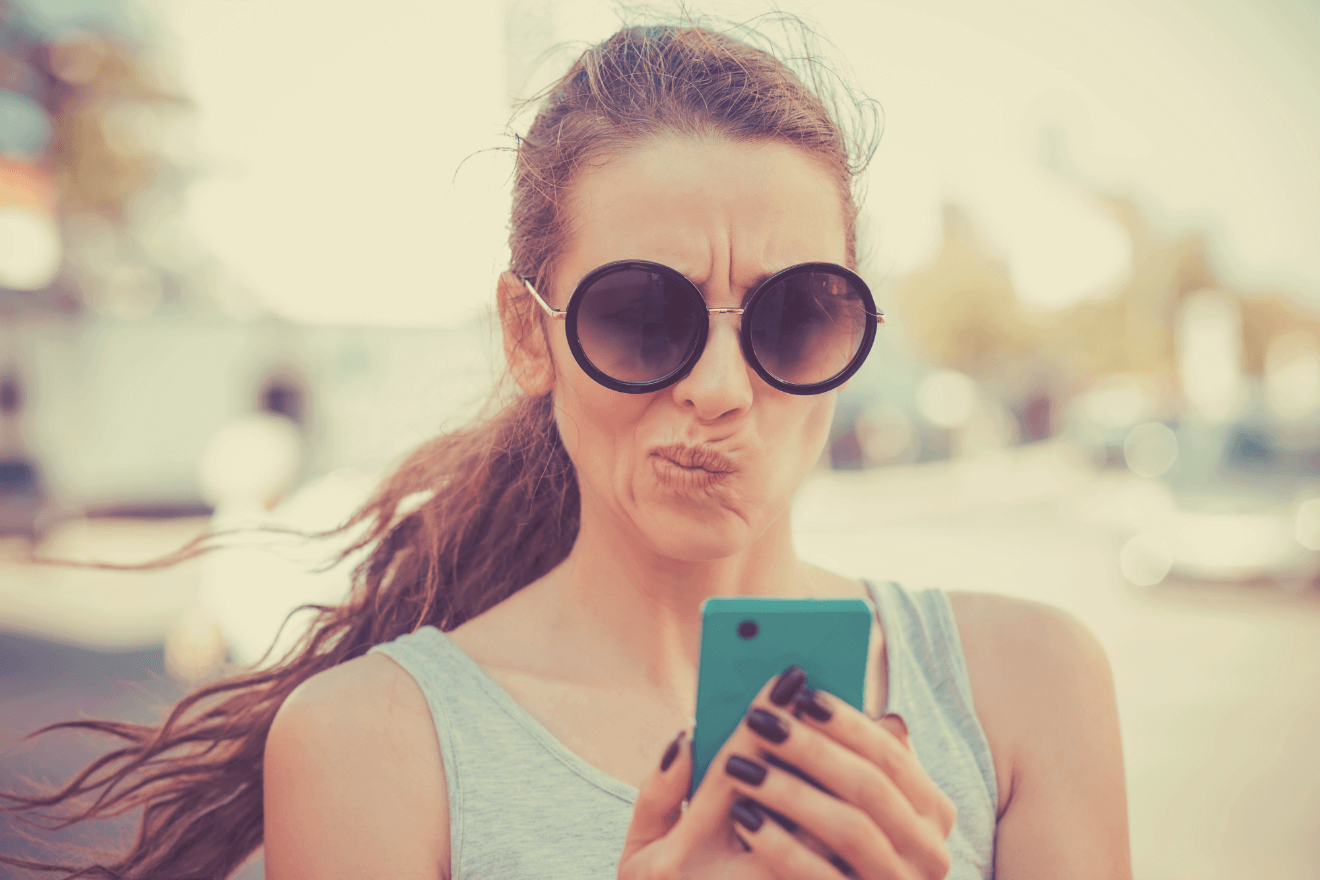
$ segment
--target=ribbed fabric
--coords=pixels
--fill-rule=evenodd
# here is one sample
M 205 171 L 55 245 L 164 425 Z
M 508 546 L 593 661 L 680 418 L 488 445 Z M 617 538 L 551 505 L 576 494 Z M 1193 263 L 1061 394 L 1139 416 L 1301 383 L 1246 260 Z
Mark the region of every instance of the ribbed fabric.
M 434 627 L 425 627 L 369 650 L 386 654 L 415 678 L 431 709 L 448 783 L 452 880 L 613 880 L 638 789 L 596 769 L 563 746 L 447 636 Z M 975 713 L 960 641 L 946 595 L 937 589 L 909 592 L 892 583 L 868 584 L 885 635 L 890 677 L 886 711 L 902 714 L 923 768 L 958 807 L 957 824 L 948 842 L 954 862 L 947 880 L 982 880 L 992 877 L 997 793 L 989 747 Z

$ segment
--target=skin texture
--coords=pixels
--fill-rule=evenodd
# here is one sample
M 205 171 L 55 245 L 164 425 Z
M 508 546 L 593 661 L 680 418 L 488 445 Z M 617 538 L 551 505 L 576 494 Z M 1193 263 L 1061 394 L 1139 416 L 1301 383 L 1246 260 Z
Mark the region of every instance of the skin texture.
M 837 877 L 815 849 L 769 822 L 744 838 L 754 853 L 744 856 L 727 815 L 730 803 L 753 790 L 724 773 L 709 773 L 685 814 L 679 810 L 692 771 L 688 749 L 663 773 L 658 758 L 694 711 L 701 601 L 712 595 L 863 596 L 862 584 L 800 562 L 792 547 L 789 514 L 793 493 L 822 453 L 836 395 L 794 396 L 767 387 L 741 357 L 736 316 L 713 316 L 708 346 L 693 371 L 673 387 L 647 395 L 624 395 L 595 384 L 573 361 L 559 321 L 521 325 L 506 311 L 506 347 L 515 377 L 527 393 L 552 392 L 559 430 L 579 472 L 583 525 L 571 554 L 557 569 L 449 635 L 564 745 L 596 767 L 641 789 L 620 871 L 620 877 Z M 997 865 L 1001 878 L 1128 878 L 1125 802 L 1117 720 L 1107 663 L 1089 631 L 1054 609 L 992 597 L 952 595 L 979 715 L 990 741 L 1001 794 Z M 444 771 L 425 702 L 412 679 L 384 656 L 371 654 L 309 679 L 285 704 L 270 734 L 266 753 L 267 869 L 268 877 L 448 877 L 449 828 Z M 835 184 L 812 158 L 785 144 L 704 140 L 659 140 L 593 169 L 573 190 L 574 231 L 546 298 L 561 309 L 581 275 L 610 260 L 647 259 L 671 266 L 695 281 L 710 306 L 736 306 L 761 277 L 802 261 L 845 262 L 843 215 Z M 768 703 L 764 691 L 755 704 L 778 714 L 792 730 L 784 744 L 772 745 L 741 726 L 716 760 L 776 750 L 820 780 L 830 779 L 842 799 L 822 798 L 798 780 L 771 767 L 758 797 L 782 804 L 869 877 L 943 877 L 952 806 L 920 770 L 899 720 L 876 724 L 842 705 L 829 722 L 799 721 Z M 673 446 L 719 452 L 719 473 L 684 467 Z M 876 698 L 883 705 L 887 666 L 881 667 Z

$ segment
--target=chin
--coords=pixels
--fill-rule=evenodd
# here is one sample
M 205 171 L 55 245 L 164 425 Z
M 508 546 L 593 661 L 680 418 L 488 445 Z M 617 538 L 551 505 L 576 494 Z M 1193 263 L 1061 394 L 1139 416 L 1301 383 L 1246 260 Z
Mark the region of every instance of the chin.
M 662 513 L 654 511 L 637 525 L 656 552 L 669 558 L 690 562 L 708 562 L 728 558 L 746 550 L 758 539 L 766 524 L 759 529 L 735 512 L 724 507 L 713 511 L 667 510 Z

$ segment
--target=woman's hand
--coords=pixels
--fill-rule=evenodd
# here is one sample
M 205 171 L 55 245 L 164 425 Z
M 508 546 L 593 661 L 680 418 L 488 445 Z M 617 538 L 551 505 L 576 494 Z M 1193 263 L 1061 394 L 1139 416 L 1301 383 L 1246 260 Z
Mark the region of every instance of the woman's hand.
M 640 791 L 618 871 L 621 880 L 660 880 L 664 878 L 836 878 L 841 875 L 873 880 L 944 878 L 950 865 L 946 841 L 955 819 L 955 807 L 920 768 L 901 719 L 891 715 L 877 723 L 832 695 L 791 688 L 799 670 L 790 670 L 761 689 L 744 721 L 719 751 L 685 812 L 681 808 L 692 774 L 691 748 L 685 731 L 668 769 L 658 770 Z M 794 767 L 820 787 L 789 771 Z M 768 810 L 787 820 L 771 819 Z

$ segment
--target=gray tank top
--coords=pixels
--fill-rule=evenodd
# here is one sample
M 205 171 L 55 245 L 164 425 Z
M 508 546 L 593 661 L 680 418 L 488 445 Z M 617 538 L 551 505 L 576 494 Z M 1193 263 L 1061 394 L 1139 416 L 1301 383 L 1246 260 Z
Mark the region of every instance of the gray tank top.
M 449 784 L 451 880 L 613 880 L 638 789 L 604 773 L 568 750 L 445 634 L 429 625 L 369 650 L 387 654 L 415 679 L 429 704 Z M 885 635 L 890 677 L 886 710 L 903 716 L 922 767 L 958 807 L 957 823 L 948 841 L 953 861 L 947 880 L 984 880 L 992 877 L 997 801 L 996 779 L 988 743 L 975 713 L 961 645 L 947 596 L 937 589 L 909 592 L 892 583 L 868 584 Z

